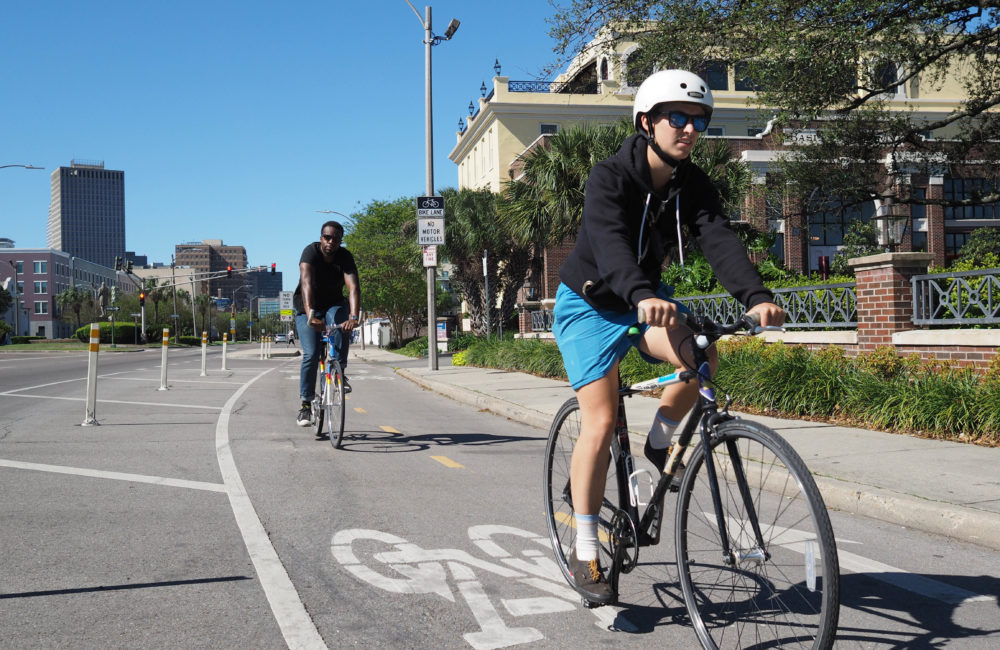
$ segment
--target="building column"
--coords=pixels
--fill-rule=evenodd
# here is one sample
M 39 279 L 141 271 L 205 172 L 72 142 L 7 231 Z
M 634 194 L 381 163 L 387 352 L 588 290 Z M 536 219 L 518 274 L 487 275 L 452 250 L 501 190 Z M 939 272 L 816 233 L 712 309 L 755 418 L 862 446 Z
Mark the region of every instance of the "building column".
M 880 346 L 893 345 L 892 337 L 894 333 L 913 329 L 913 299 L 911 278 L 916 275 L 925 274 L 933 258 L 933 254 L 908 252 L 904 253 L 884 253 L 848 260 L 856 279 L 857 313 L 858 330 L 857 343 L 859 353 L 869 352 Z

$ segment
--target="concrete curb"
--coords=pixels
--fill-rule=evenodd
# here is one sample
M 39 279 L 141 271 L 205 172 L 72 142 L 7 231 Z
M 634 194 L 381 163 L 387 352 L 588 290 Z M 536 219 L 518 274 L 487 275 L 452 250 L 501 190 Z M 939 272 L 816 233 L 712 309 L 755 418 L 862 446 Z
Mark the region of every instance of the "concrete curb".
M 828 508 L 866 517 L 956 539 L 1000 551 L 1000 516 L 994 513 L 955 504 L 933 501 L 872 486 L 814 474 L 814 478 Z M 439 381 L 410 372 L 402 368 L 394 368 L 398 375 L 422 387 L 450 398 L 516 421 L 547 431 L 552 423 L 553 416 L 467 388 Z

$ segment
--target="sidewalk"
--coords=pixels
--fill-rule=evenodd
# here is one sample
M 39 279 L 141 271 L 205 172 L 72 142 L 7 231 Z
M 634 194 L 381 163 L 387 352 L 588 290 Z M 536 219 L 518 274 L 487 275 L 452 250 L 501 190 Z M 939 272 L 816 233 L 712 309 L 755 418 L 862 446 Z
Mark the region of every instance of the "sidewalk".
M 990 448 L 799 420 L 786 420 L 761 416 L 747 417 L 775 429 L 792 444 L 812 471 L 828 507 L 1000 550 L 1000 448 Z M 446 360 L 435 372 L 426 367 L 396 368 L 397 374 L 445 396 L 547 431 L 560 404 L 574 395 L 567 382 L 540 378 L 522 373 L 471 367 L 451 367 Z M 635 395 L 628 403 L 630 429 L 641 444 L 651 423 L 657 399 Z M 351 356 L 369 362 L 394 365 L 410 358 L 372 347 L 351 346 Z

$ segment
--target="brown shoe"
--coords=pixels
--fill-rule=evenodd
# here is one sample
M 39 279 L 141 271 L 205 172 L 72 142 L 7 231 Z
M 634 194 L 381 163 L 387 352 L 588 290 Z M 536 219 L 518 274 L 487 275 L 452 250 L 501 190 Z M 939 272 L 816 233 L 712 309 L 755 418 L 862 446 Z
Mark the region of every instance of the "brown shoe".
M 587 600 L 595 604 L 606 604 L 614 600 L 614 594 L 597 559 L 586 562 L 578 560 L 574 549 L 569 559 L 569 567 L 573 576 L 576 590 Z

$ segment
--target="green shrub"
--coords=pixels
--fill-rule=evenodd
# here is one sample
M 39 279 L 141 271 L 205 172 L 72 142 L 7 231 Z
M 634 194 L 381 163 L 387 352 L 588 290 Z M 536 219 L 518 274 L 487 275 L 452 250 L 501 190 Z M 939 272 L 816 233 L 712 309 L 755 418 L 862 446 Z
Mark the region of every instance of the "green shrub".
M 113 330 L 114 332 L 114 344 L 119 344 L 134 343 L 136 334 L 136 327 L 134 323 L 130 322 L 115 322 Z M 112 343 L 112 324 L 109 322 L 100 322 L 100 343 L 104 344 L 108 344 Z M 74 333 L 74 337 L 85 343 L 89 343 L 90 337 L 90 323 L 77 329 Z

